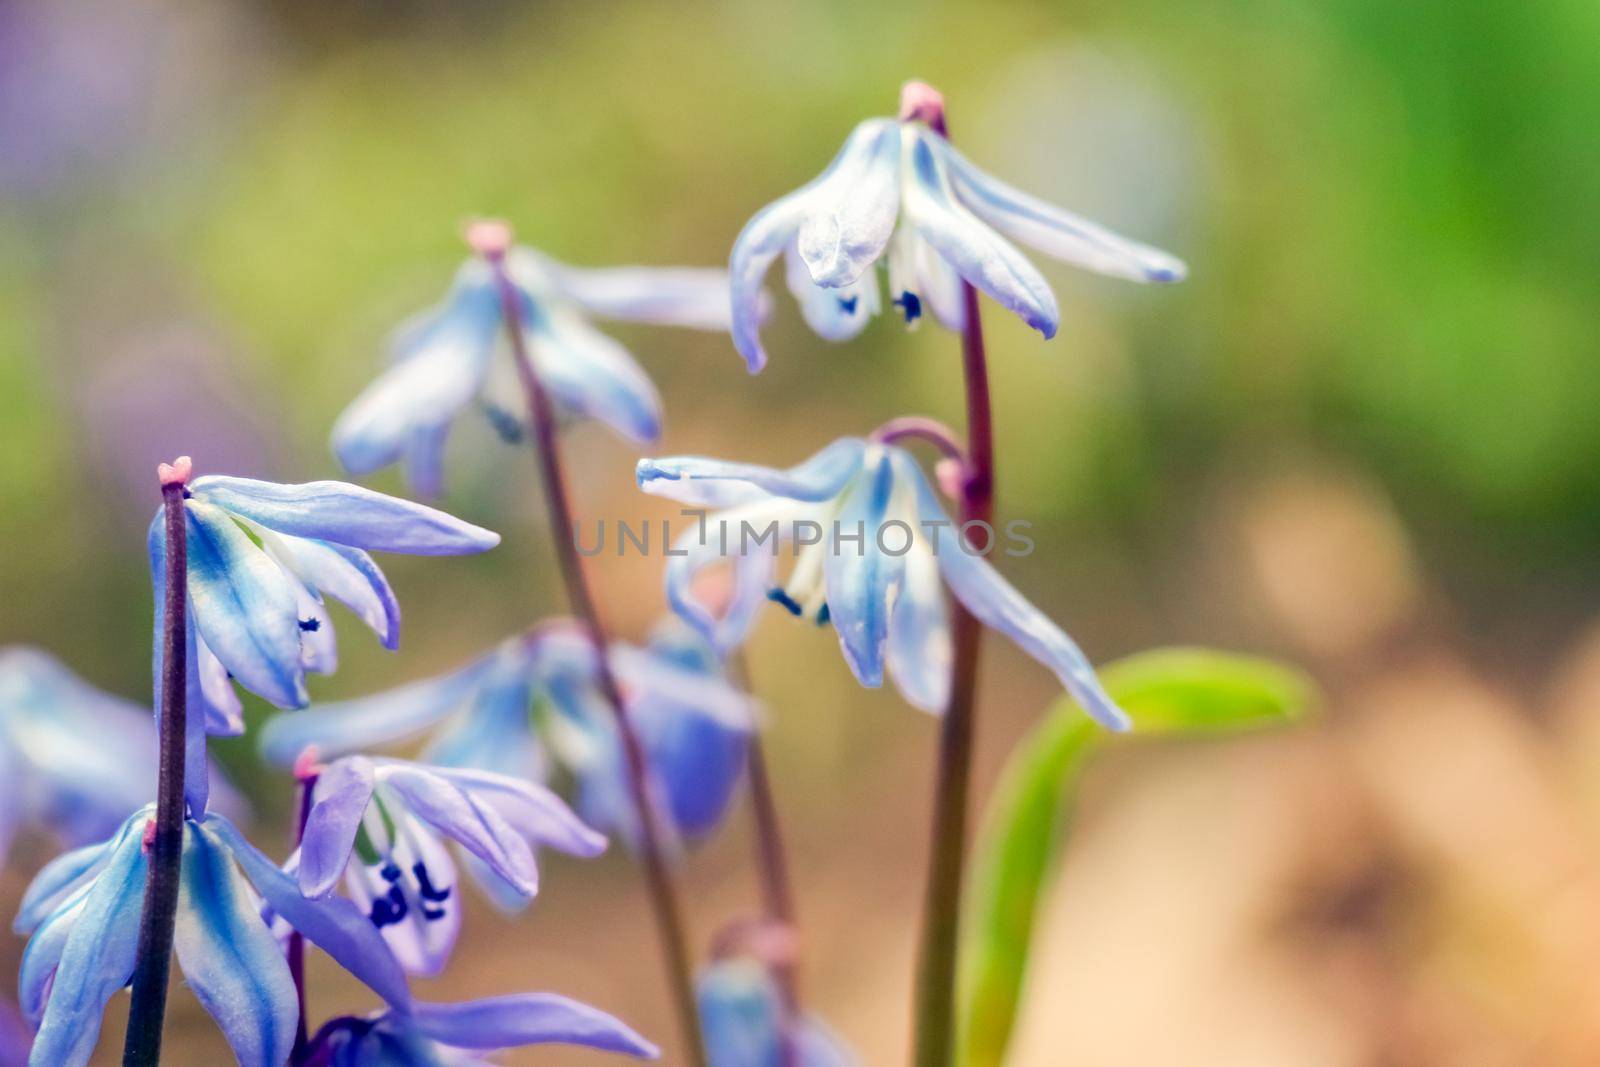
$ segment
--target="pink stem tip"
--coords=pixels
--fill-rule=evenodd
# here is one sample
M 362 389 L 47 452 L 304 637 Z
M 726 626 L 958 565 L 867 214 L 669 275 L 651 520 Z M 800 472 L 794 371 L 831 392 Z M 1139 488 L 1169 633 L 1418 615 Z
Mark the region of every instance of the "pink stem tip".
M 171 464 L 163 463 L 158 464 L 158 476 L 160 483 L 163 487 L 174 484 L 183 485 L 189 481 L 192 473 L 192 458 L 186 455 L 177 458 Z
M 945 111 L 944 97 L 940 92 L 925 82 L 914 80 L 906 82 L 902 89 L 899 114 L 899 120 L 903 122 L 920 121 L 936 129 L 942 129 Z
M 475 254 L 491 259 L 503 257 L 510 249 L 514 240 L 514 233 L 510 224 L 504 220 L 494 219 L 476 219 L 467 223 L 463 232 L 464 241 Z
M 293 765 L 293 773 L 296 780 L 300 782 L 305 782 L 319 777 L 323 769 L 317 748 L 313 745 L 308 745 L 298 755 Z

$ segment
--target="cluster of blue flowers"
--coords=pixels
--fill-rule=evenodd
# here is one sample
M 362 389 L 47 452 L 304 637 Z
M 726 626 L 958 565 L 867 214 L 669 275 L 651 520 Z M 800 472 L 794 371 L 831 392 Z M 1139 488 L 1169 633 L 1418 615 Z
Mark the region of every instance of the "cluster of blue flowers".
M 952 598 L 1048 668 L 1089 713 L 1112 730 L 1127 726 L 1081 649 L 965 543 L 916 457 L 889 439 L 869 436 L 840 439 L 789 470 L 695 457 L 641 459 L 636 476 L 644 492 L 722 510 L 726 521 L 905 528 L 903 552 L 864 539 L 858 552 L 797 544 L 785 578 L 773 547 L 686 537 L 666 568 L 665 595 L 674 613 L 642 644 L 599 644 L 581 620 L 546 619 L 447 674 L 360 699 L 312 705 L 306 676 L 333 672 L 338 658 L 329 597 L 353 611 L 389 650 L 399 647 L 400 605 L 370 552 L 451 556 L 489 550 L 499 536 L 432 508 L 333 480 L 291 486 L 213 474 L 186 483 L 186 809 L 174 950 L 190 990 L 223 1029 L 241 1065 L 467 1063 L 495 1049 L 555 1040 L 647 1058 L 656 1048 L 610 1015 L 553 994 L 521 994 L 446 1006 L 413 1000 L 407 976 L 438 974 L 448 963 L 462 919 L 461 868 L 499 908 L 520 910 L 539 890 L 538 849 L 594 857 L 612 833 L 637 846 L 643 830 L 612 693 L 639 737 L 648 794 L 676 851 L 716 829 L 735 798 L 761 712 L 726 669 L 769 603 L 833 630 L 850 671 L 867 687 L 889 677 L 910 705 L 938 714 L 951 698 Z M 737 238 L 728 270 L 578 269 L 515 246 L 497 263 L 476 255 L 461 267 L 443 303 L 398 331 L 392 364 L 346 409 L 333 430 L 334 454 L 355 475 L 402 462 L 418 495 L 442 491 L 446 439 L 456 415 L 476 404 L 509 441 L 524 438 L 534 417 L 501 347 L 508 333 L 564 416 L 596 419 L 638 445 L 659 439 L 662 402 L 640 365 L 587 316 L 727 331 L 753 371 L 762 368 L 763 274 L 778 255 L 807 324 L 830 341 L 855 336 L 883 304 L 873 266 L 885 262 L 892 304 L 911 326 L 927 311 L 947 328 L 965 328 L 970 284 L 1050 338 L 1060 317 L 1047 283 L 1006 237 L 1092 270 L 1141 281 L 1177 281 L 1183 264 L 1006 186 L 964 159 L 913 105 L 898 118 L 864 121 L 820 178 L 760 211 Z M 134 974 L 149 869 L 155 781 L 155 730 L 143 710 L 90 688 L 42 653 L 17 648 L 0 654 L 0 861 L 15 829 L 42 827 L 72 848 L 37 874 L 14 924 L 28 940 L 18 988 L 35 1065 L 87 1063 L 108 1001 Z M 844 1067 L 854 1058 L 815 1020 L 786 1023 L 776 980 L 762 959 L 734 954 L 705 969 L 697 986 L 706 1055 L 715 1067 Z M 282 709 L 259 733 L 267 760 L 296 774 L 307 794 L 300 846 L 280 865 L 252 846 L 233 823 L 243 805 L 207 763 L 206 739 L 245 731 L 239 686 Z M 294 937 L 316 944 L 380 998 L 382 1009 L 309 1028 L 285 944 Z M 161 695 L 168 529 L 159 511 L 148 536 L 157 607 L 154 672 Z M 727 595 L 710 603 L 695 578 L 720 563 L 734 575 Z M 379 753 L 427 736 L 417 762 Z M 0 1044 L 29 1041 L 0 1014 Z M 557 779 L 574 783 L 573 808 L 549 786 Z

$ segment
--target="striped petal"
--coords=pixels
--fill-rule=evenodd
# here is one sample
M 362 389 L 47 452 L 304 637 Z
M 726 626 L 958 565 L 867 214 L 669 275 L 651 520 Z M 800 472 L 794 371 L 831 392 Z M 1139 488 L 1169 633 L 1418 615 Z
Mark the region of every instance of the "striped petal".
M 458 1004 L 417 1003 L 406 1021 L 410 1029 L 451 1048 L 487 1051 L 551 1043 L 571 1044 L 643 1058 L 657 1058 L 659 1049 L 614 1017 L 582 1003 L 554 994 L 529 993 L 497 997 Z
M 748 503 L 768 495 L 812 503 L 833 499 L 860 470 L 866 442 L 857 438 L 838 439 L 796 467 L 782 469 L 690 456 L 640 460 L 636 468 L 637 483 L 645 492 L 693 504 L 721 506 L 727 503 Z
M 957 200 L 933 146 L 937 136 L 923 129 L 907 138 L 904 207 L 906 220 L 966 280 L 989 295 L 1047 338 L 1055 336 L 1059 323 L 1059 312 L 1053 293 L 1035 267 L 1010 244 L 982 222 Z
M 344 482 L 324 481 L 292 485 L 223 476 L 204 476 L 191 483 L 191 511 L 196 501 L 214 505 L 282 534 L 331 542 L 353 548 L 428 556 L 468 554 L 485 551 L 499 543 L 499 535 L 432 508 Z
M 889 452 L 878 447 L 866 461 L 861 475 L 846 493 L 838 515 L 834 544 L 829 545 L 824 561 L 828 609 L 848 665 L 861 683 L 872 688 L 882 684 L 885 648 L 889 627 L 889 608 L 904 572 L 904 557 L 883 552 L 880 541 L 892 535 L 884 527 L 895 488 L 894 468 Z
M 893 232 L 899 208 L 900 188 L 901 126 L 892 120 L 872 119 L 858 125 L 828 174 L 807 196 L 806 209 L 797 234 L 798 251 L 816 284 L 833 289 L 852 284 L 881 256 Z
M 173 945 L 184 977 L 197 999 L 222 1029 L 241 1067 L 282 1067 L 294 1043 L 298 1013 L 296 988 L 280 946 L 261 917 L 260 906 L 223 845 L 191 826 L 185 834 L 180 890 Z
M 726 332 L 731 326 L 729 273 L 722 269 L 631 267 L 593 269 L 574 267 L 544 259 L 548 274 L 559 293 L 590 313 L 605 318 Z
M 537 872 L 532 852 L 527 842 L 494 806 L 486 802 L 475 790 L 464 788 L 444 772 L 397 761 L 385 761 L 378 765 L 378 777 L 383 787 L 393 791 L 413 814 L 487 863 L 498 874 L 527 895 L 537 893 Z
M 398 647 L 400 628 L 400 609 L 396 598 L 384 575 L 366 551 L 331 542 L 279 534 L 276 539 L 281 551 L 280 562 L 291 569 L 304 584 L 319 593 L 332 596 L 345 605 L 379 636 L 385 648 L 393 650 Z
M 535 365 L 542 381 L 561 405 L 577 415 L 597 419 L 631 441 L 642 444 L 657 440 L 661 431 L 661 400 L 652 382 L 630 354 L 619 343 L 594 328 L 578 314 L 558 304 L 539 308 L 530 321 L 528 331 Z
M 986 559 L 958 542 L 958 538 L 935 492 L 914 464 L 908 472 L 916 487 L 922 523 L 941 523 L 943 536 L 933 541 L 941 573 L 955 596 L 985 625 L 1009 637 L 1028 654 L 1052 670 L 1070 695 L 1095 719 L 1110 730 L 1129 730 L 1131 721 L 1102 688 L 1089 660 L 1071 638 L 1011 586 Z
M 1010 186 L 975 166 L 943 138 L 929 137 L 929 143 L 949 174 L 956 194 L 973 213 L 999 231 L 1053 257 L 1099 273 L 1140 282 L 1170 283 L 1183 280 L 1188 270 L 1182 261 L 1164 251 L 1124 238 L 1103 227 Z
M 319 899 L 329 895 L 345 871 L 375 784 L 374 771 L 370 761 L 361 757 L 348 757 L 329 764 L 318 777 L 314 791 L 314 803 L 307 817 L 302 835 L 297 875 L 302 894 Z
M 139 824 L 140 832 L 124 833 L 111 858 L 79 903 L 73 904 L 76 913 L 60 945 L 30 1062 L 53 1067 L 80 1067 L 88 1062 L 99 1036 L 104 1008 L 111 997 L 129 983 L 136 962 L 139 922 L 144 898 L 147 864 L 142 844 L 142 825 L 149 812 L 138 813 L 129 822 Z M 42 968 L 39 961 L 30 968 L 30 978 Z
M 279 567 L 260 550 L 226 512 L 197 498 L 187 502 L 188 532 L 188 587 L 197 629 L 214 655 L 242 685 L 280 707 L 298 707 L 307 703 L 295 588 Z

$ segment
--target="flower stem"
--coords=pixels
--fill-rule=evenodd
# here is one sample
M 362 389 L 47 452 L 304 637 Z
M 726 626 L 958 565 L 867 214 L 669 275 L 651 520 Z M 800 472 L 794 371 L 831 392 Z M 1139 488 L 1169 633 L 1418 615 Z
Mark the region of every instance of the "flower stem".
M 184 498 L 190 463 L 185 456 L 170 466 L 163 464 L 160 469 L 164 513 L 165 575 L 157 807 L 152 829 L 147 831 L 148 870 L 124 1049 L 124 1067 L 151 1067 L 159 1062 L 180 881 L 185 808 L 187 639 L 187 546 Z
M 784 931 L 784 951 L 767 963 L 780 996 L 782 1041 L 780 1048 L 780 1067 L 799 1067 L 799 1027 L 801 1016 L 796 950 L 799 942 L 797 914 L 791 876 L 772 783 L 759 730 L 751 732 L 747 748 L 747 765 L 755 827 L 756 858 L 766 920 L 770 926 Z M 739 684 L 748 692 L 752 690 L 748 665 L 742 652 L 735 651 L 729 658 L 729 666 Z
M 968 803 L 975 730 L 975 698 L 982 630 L 979 621 L 957 600 L 953 606 L 952 680 L 949 704 L 942 720 L 933 803 L 932 831 L 915 1006 L 914 1061 L 917 1067 L 949 1067 L 953 1060 L 956 1034 L 957 958 L 968 820 Z M 964 326 L 962 344 L 967 426 L 967 470 L 962 486 L 960 514 L 962 525 L 992 519 L 994 464 L 992 413 L 986 356 L 977 290 L 963 281 Z M 926 122 L 936 134 L 948 137 L 942 98 L 930 87 L 911 82 L 902 97 L 902 112 Z
M 510 229 L 500 224 L 480 223 L 469 234 L 469 241 L 493 268 L 514 360 L 528 403 L 534 450 L 541 466 L 541 477 L 559 566 L 571 605 L 596 649 L 599 687 L 612 712 L 623 751 L 631 797 L 638 815 L 639 833 L 638 851 L 664 955 L 670 990 L 691 1065 L 704 1065 L 704 1054 L 682 910 L 665 855 L 660 817 L 651 799 L 644 750 L 625 703 L 607 653 L 609 638 L 574 541 L 575 527 L 550 398 L 537 375 L 524 339 L 522 309 L 518 291 L 507 271 L 505 256 L 510 246 Z
M 305 984 L 305 945 L 303 935 L 296 929 L 290 933 L 286 950 L 287 961 L 296 992 L 298 1007 L 298 1017 L 295 1041 L 290 1059 L 291 1064 L 302 1064 L 309 1050 L 308 1041 L 307 1000 Z M 291 840 L 293 850 L 300 847 L 312 807 L 315 787 L 318 779 L 314 755 L 309 749 L 295 768 L 298 788 L 297 810 Z

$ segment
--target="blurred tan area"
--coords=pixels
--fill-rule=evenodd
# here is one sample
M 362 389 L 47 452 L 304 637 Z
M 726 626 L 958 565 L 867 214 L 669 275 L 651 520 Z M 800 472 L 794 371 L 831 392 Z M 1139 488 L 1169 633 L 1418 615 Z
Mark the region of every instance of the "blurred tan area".
M 1291 731 L 1225 741 L 1117 748 L 1092 766 L 1043 910 L 1014 1065 L 1569 1065 L 1600 1060 L 1600 424 L 1590 410 L 1600 390 L 1600 173 L 1594 166 L 1596 4 L 1563 0 L 1527 11 L 1367 2 L 777 4 L 210 4 L 26 0 L 0 9 L 0 642 L 45 646 L 94 683 L 136 699 L 148 692 L 150 596 L 143 547 L 158 461 L 188 451 L 199 470 L 294 481 L 340 476 L 325 443 L 332 420 L 377 368 L 388 329 L 441 293 L 461 255 L 457 225 L 476 213 L 509 217 L 527 241 L 571 263 L 720 264 L 748 215 L 818 172 L 856 121 L 891 110 L 901 80 L 922 76 L 946 91 L 955 139 L 996 174 L 1185 256 L 1193 279 L 1172 290 L 1128 287 L 1041 263 L 1063 306 L 1062 334 L 1049 344 L 987 304 L 998 423 L 999 515 L 1028 519 L 1039 550 L 1004 569 L 1099 661 L 1161 644 L 1206 644 L 1301 662 L 1327 689 L 1319 715 Z M 904 1062 L 936 722 L 849 677 L 830 633 L 772 615 L 750 650 L 805 925 L 804 999 L 874 1066 Z M 955 339 L 882 320 L 842 347 L 807 334 L 776 275 L 770 370 L 752 379 L 722 336 L 617 328 L 666 398 L 664 453 L 694 452 L 782 465 L 908 411 L 961 419 Z M 359 695 L 445 670 L 562 604 L 527 456 L 464 424 L 450 443 L 446 508 L 505 534 L 484 558 L 384 562 L 407 619 L 396 656 L 340 616 L 341 673 L 314 683 L 318 700 Z M 655 940 L 633 866 L 619 846 L 593 863 L 548 858 L 541 897 L 516 919 L 474 899 L 452 968 L 417 991 L 440 1001 L 540 988 L 590 1000 L 672 1048 Z M 1048 674 L 1001 640 L 985 645 L 977 796 L 1057 692 Z M 744 807 L 680 869 L 697 948 L 757 906 Z M 567 437 L 580 510 L 615 522 L 676 514 L 633 490 L 634 450 L 587 425 Z M 640 638 L 663 611 L 659 559 L 630 554 L 592 567 L 617 631 Z M 260 766 L 249 737 L 214 747 L 254 805 L 253 840 L 285 853 L 290 783 Z M 226 1046 L 190 995 L 174 989 L 167 1060 L 178 1065 L 227 1063 Z M 310 994 L 318 1018 L 373 1006 L 364 991 L 316 956 Z M 0 878 L 0 911 L 8 912 L 51 846 L 30 836 Z M 602 1055 L 541 1048 L 505 1054 L 505 1063 L 602 1064 Z M 0 996 L 12 996 L 21 941 L 0 941 Z M 109 1009 L 99 1062 L 115 1063 L 125 998 Z

